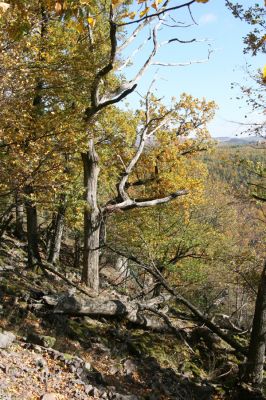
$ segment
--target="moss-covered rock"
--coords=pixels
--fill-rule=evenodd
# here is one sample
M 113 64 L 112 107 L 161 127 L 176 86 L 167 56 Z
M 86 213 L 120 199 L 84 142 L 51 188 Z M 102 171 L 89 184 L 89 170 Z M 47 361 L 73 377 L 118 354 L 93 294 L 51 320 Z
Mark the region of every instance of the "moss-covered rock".
M 54 347 L 54 346 L 56 342 L 56 338 L 51 336 L 41 335 L 34 333 L 33 334 L 32 332 L 27 335 L 27 341 L 34 344 L 40 345 L 44 347 L 50 347 L 50 348 Z

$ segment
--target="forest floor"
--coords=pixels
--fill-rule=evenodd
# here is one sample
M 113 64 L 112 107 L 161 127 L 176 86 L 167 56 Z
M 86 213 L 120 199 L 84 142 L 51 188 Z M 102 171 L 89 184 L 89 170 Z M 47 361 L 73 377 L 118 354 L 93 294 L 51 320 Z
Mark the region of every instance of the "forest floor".
M 0 250 L 0 343 L 0 400 L 64 400 L 68 399 L 167 400 L 210 400 L 229 399 L 237 381 L 239 360 L 233 350 L 218 340 L 211 344 L 198 333 L 200 328 L 195 322 L 177 321 L 188 334 L 188 341 L 171 333 L 163 333 L 140 329 L 131 326 L 124 320 L 100 318 L 78 317 L 54 314 L 51 308 L 43 303 L 43 296 L 64 293 L 70 289 L 66 283 L 54 276 L 47 277 L 40 271 L 33 272 L 26 269 L 25 244 L 10 236 L 6 236 L 2 242 Z M 1 348 L 1 338 L 9 337 L 9 331 L 15 335 L 8 345 Z

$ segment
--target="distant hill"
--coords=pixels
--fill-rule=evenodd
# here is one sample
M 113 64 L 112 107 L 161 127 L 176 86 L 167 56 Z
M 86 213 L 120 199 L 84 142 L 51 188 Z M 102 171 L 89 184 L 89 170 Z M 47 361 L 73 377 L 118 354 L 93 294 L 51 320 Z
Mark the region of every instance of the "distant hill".
M 258 143 L 261 139 L 261 138 L 254 136 L 250 136 L 248 137 L 221 137 L 213 138 L 217 141 L 218 141 L 221 146 L 239 146 L 246 145 L 254 143 Z

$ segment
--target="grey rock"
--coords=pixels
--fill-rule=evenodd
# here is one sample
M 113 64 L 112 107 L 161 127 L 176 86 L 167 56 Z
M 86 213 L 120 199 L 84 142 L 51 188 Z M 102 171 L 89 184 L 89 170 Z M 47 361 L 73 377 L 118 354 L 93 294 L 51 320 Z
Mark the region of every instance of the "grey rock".
M 74 373 L 76 371 L 76 367 L 75 366 L 71 364 L 69 367 L 70 372 Z
M 90 363 L 89 362 L 85 362 L 84 367 L 85 372 L 87 372 L 91 371 L 92 367 Z
M 76 357 L 71 361 L 71 364 L 75 366 L 77 368 L 82 368 L 83 364 L 83 360 L 80 359 Z
M 136 363 L 132 360 L 131 359 L 127 359 L 124 363 L 123 365 L 124 369 L 126 375 L 131 375 L 132 373 L 137 371 L 137 367 Z
M 113 397 L 114 400 L 139 400 L 137 396 L 132 394 L 128 395 L 121 394 L 117 393 L 115 393 Z
M 116 366 L 114 365 L 110 367 L 109 373 L 112 375 L 114 375 L 118 373 L 119 372 L 119 368 Z
M 97 351 L 99 353 L 107 353 L 109 354 L 111 352 L 110 349 L 103 344 L 101 343 L 95 343 L 92 345 L 92 349 Z
M 99 397 L 100 395 L 100 391 L 95 387 L 94 386 L 93 393 L 94 398 L 95 396 Z
M 16 338 L 16 337 L 12 332 L 2 331 L 4 332 L 0 333 L 0 348 L 5 349 L 9 347 L 14 341 Z
M 85 385 L 85 389 L 84 387 L 85 391 L 85 393 L 89 395 L 93 393 L 94 389 L 94 387 L 93 386 L 89 384 L 90 385 Z
M 44 298 L 43 299 L 44 301 L 47 305 L 56 306 L 58 302 L 59 296 L 56 296 L 46 295 L 42 297 Z
M 45 368 L 47 367 L 47 363 L 45 359 L 41 356 L 37 356 L 35 362 L 36 362 L 36 366 L 40 368 Z
M 41 400 L 58 400 L 57 395 L 54 393 L 48 393 L 44 394 L 41 398 Z
M 73 382 L 75 383 L 73 384 L 84 385 L 85 385 L 83 381 L 84 380 L 79 379 L 75 379 Z
M 35 345 L 34 347 L 34 351 L 38 353 L 42 353 L 43 351 L 43 350 L 39 345 Z
M 76 373 L 79 377 L 81 376 L 83 372 L 83 368 L 77 368 Z

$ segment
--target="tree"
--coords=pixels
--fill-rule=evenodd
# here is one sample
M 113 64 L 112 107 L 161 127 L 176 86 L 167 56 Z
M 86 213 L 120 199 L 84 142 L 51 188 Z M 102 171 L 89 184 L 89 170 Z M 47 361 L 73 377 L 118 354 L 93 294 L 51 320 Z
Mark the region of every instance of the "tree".
M 238 3 L 234 3 L 230 1 L 226 0 L 226 5 L 232 12 L 234 16 L 242 21 L 246 22 L 253 27 L 254 27 L 253 31 L 249 32 L 243 39 L 244 45 L 245 43 L 244 53 L 250 52 L 254 56 L 259 52 L 265 53 L 266 49 L 265 40 L 265 29 L 266 31 L 265 17 L 266 15 L 265 6 L 260 6 L 259 4 L 255 4 L 249 8 L 245 9 L 243 5 Z
M 261 385 L 263 381 L 263 375 L 265 354 L 266 340 L 266 261 L 261 274 L 256 301 L 255 308 L 252 330 L 248 353 L 244 378 L 244 381 L 251 384 L 256 387 Z
M 263 375 L 265 352 L 266 313 L 265 315 L 266 289 L 265 277 L 266 271 L 266 264 L 264 260 L 264 264 L 260 279 L 257 295 L 251 336 L 247 361 L 247 365 L 244 377 L 244 381 L 251 383 L 253 387 L 261 386 L 263 381 Z M 232 11 L 235 17 L 245 21 L 256 28 L 243 39 L 246 46 L 243 52 L 251 52 L 253 57 L 259 52 L 266 53 L 265 40 L 266 37 L 265 32 L 266 28 L 265 21 L 265 7 L 261 7 L 257 4 L 246 10 L 240 5 L 227 1 L 227 5 Z M 265 68 L 264 71 L 257 73 L 253 79 L 257 85 L 255 91 L 250 87 L 241 87 L 242 93 L 246 96 L 247 102 L 253 110 L 265 112 L 265 102 L 263 101 L 265 90 Z M 252 196 L 259 201 L 265 202 L 265 187 L 263 182 L 265 179 L 265 165 L 260 163 L 249 163 L 249 167 L 260 182 L 251 182 L 252 189 Z M 261 123 L 249 125 L 251 131 L 265 140 L 265 120 Z M 261 148 L 265 148 L 263 144 Z
M 167 13 L 167 9 L 149 15 L 145 12 L 139 19 L 131 22 L 120 23 L 121 14 L 111 7 L 108 21 L 110 29 L 109 31 L 110 47 L 110 57 L 109 61 L 96 75 L 91 87 L 91 103 L 85 112 L 88 125 L 94 124 L 96 115 L 105 108 L 113 104 L 117 104 L 135 90 L 140 79 L 150 65 L 165 65 L 164 63 L 153 61 L 160 47 L 167 44 L 176 42 L 185 43 L 176 38 L 167 41 L 161 44 L 158 41 L 158 30 L 162 25 L 163 19 L 151 26 L 152 49 L 145 61 L 132 80 L 121 82 L 114 91 L 108 92 L 105 88 L 105 93 L 101 94 L 102 84 L 110 72 L 115 72 L 116 68 L 116 61 L 120 54 L 137 36 L 142 29 L 147 25 L 153 22 L 154 18 L 163 13 L 165 19 Z M 85 207 L 84 218 L 84 249 L 83 282 L 98 290 L 98 260 L 99 234 L 100 224 L 99 219 L 101 213 L 97 204 L 97 184 L 99 172 L 99 161 L 95 146 L 95 140 L 91 137 L 89 140 L 89 150 L 82 154 L 84 173 L 85 200 L 89 205 Z M 125 190 L 125 186 L 129 175 L 137 162 L 143 150 L 146 141 L 151 135 L 148 128 L 150 123 L 148 118 L 143 129 L 143 135 L 136 154 L 126 168 L 124 175 L 118 185 L 118 197 L 121 202 L 114 205 L 108 205 L 107 211 L 111 211 L 122 209 L 149 206 L 169 201 L 178 194 L 160 199 L 155 199 L 151 202 L 135 203 L 128 195 Z M 117 41 L 118 28 L 122 26 L 126 26 L 134 22 L 139 24 L 129 37 L 119 45 Z M 173 9 L 189 8 L 193 1 L 174 7 Z M 123 62 L 122 67 L 133 61 L 129 58 Z M 146 106 L 146 110 L 147 116 L 149 111 Z M 178 63 L 173 65 L 187 65 Z

